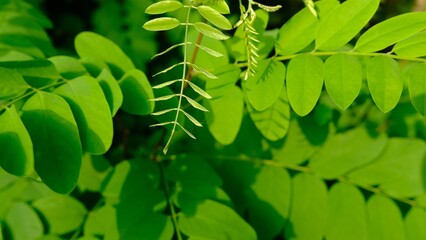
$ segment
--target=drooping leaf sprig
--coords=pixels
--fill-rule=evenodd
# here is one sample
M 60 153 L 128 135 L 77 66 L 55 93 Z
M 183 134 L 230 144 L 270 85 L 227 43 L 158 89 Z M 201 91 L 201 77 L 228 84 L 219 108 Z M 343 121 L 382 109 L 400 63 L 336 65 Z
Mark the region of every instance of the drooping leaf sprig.
M 255 30 L 254 24 L 256 17 L 256 13 L 252 6 L 257 6 L 262 9 L 268 12 L 273 12 L 279 10 L 281 7 L 281 5 L 271 6 L 261 4 L 252 0 L 249 0 L 247 8 L 243 5 L 241 0 L 239 0 L 239 3 L 241 15 L 240 20 L 235 24 L 235 28 L 236 27 L 242 26 L 244 33 L 245 43 L 246 49 L 247 66 L 247 70 L 243 78 L 245 80 L 255 75 L 258 64 L 259 55 L 258 51 L 259 51 L 258 45 L 260 41 L 259 38 L 259 33 Z
M 202 74 L 211 79 L 218 78 L 203 68 L 190 61 L 189 52 L 189 46 L 192 45 L 204 51 L 213 57 L 219 57 L 223 55 L 214 50 L 197 43 L 191 42 L 188 37 L 190 28 L 193 28 L 201 34 L 208 37 L 219 40 L 225 40 L 230 38 L 220 30 L 231 30 L 232 26 L 228 19 L 221 14 L 229 14 L 229 8 L 224 0 L 192 0 L 187 3 L 183 3 L 173 0 L 168 0 L 155 3 L 149 6 L 146 10 L 146 14 L 157 15 L 172 12 L 181 9 L 186 9 L 186 19 L 182 22 L 176 18 L 170 17 L 157 17 L 145 23 L 143 27 L 148 30 L 153 31 L 164 31 L 173 29 L 179 27 L 185 27 L 184 36 L 182 42 L 174 45 L 153 57 L 158 57 L 165 54 L 174 49 L 179 47 L 183 48 L 183 60 L 155 74 L 154 77 L 158 75 L 166 73 L 175 68 L 182 67 L 182 75 L 176 79 L 170 80 L 153 87 L 155 89 L 162 89 L 174 84 L 180 84 L 179 92 L 151 99 L 153 102 L 168 101 L 174 99 L 178 100 L 177 106 L 152 113 L 154 116 L 158 116 L 173 112 L 173 120 L 158 123 L 150 126 L 166 126 L 171 125 L 171 131 L 163 151 L 166 155 L 176 130 L 180 128 L 190 137 L 195 139 L 195 136 L 183 126 L 185 125 L 179 120 L 182 115 L 197 127 L 202 127 L 201 123 L 189 113 L 183 109 L 184 102 L 186 102 L 194 108 L 205 112 L 209 110 L 184 93 L 187 85 L 198 94 L 204 98 L 210 99 L 211 97 L 207 92 L 192 82 L 190 77 L 192 72 L 196 72 Z M 207 22 L 191 22 L 191 11 L 196 10 Z

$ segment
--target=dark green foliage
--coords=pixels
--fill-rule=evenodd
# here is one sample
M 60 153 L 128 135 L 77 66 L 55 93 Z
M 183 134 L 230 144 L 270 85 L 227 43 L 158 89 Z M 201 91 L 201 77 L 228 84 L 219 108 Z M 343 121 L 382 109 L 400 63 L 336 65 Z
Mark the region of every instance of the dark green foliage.
M 383 10 L 378 0 L 338 0 L 302 1 L 306 6 L 286 21 L 272 12 L 282 10 L 280 5 L 250 0 L 229 2 L 222 0 L 158 1 L 114 0 L 87 2 L 94 12 L 92 20 L 78 20 L 70 31 L 78 32 L 72 49 L 55 49 L 45 29 L 53 25 L 37 8 L 21 0 L 0 0 L 0 67 L 0 240 L 57 239 L 88 240 L 105 239 L 146 240 L 193 239 L 285 239 L 300 240 L 380 239 L 413 240 L 425 239 L 426 209 L 426 69 L 425 12 L 406 13 L 379 20 Z M 78 28 L 90 22 L 95 33 Z M 85 8 L 80 14 L 91 14 Z

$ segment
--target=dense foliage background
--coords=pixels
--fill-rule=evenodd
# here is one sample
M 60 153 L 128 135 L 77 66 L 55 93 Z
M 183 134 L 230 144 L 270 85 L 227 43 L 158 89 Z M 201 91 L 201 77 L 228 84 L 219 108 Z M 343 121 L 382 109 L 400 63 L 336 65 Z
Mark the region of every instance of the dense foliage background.
M 44 166 L 36 166 L 37 173 L 49 187 L 42 183 L 31 166 L 7 166 L 6 130 L 0 127 L 0 174 L 0 240 L 57 239 L 149 239 L 380 239 L 411 240 L 426 239 L 426 128 L 425 109 L 414 108 L 407 81 L 397 105 L 390 111 L 381 112 L 387 105 L 376 107 L 365 80 L 356 100 L 344 111 L 335 103 L 324 88 L 314 109 L 303 114 L 291 111 L 284 89 L 276 108 L 287 114 L 277 117 L 274 112 L 258 112 L 250 107 L 240 90 L 246 87 L 239 67 L 247 67 L 243 52 L 244 44 L 234 30 L 224 31 L 233 38 L 222 42 L 203 37 L 202 44 L 224 55 L 218 60 L 201 51 L 197 56 L 196 63 L 221 76 L 219 84 L 196 75 L 192 80 L 210 94 L 219 89 L 227 101 L 214 103 L 198 98 L 196 90 L 187 93 L 217 115 L 212 116 L 196 111 L 189 112 L 205 127 L 200 128 L 190 125 L 188 129 L 198 140 L 192 140 L 183 131 L 178 132 L 167 156 L 160 153 L 168 131 L 148 126 L 165 120 L 149 114 L 153 106 L 139 100 L 168 94 L 167 90 L 145 90 L 166 81 L 182 73 L 175 69 L 155 78 L 151 76 L 182 60 L 183 52 L 176 49 L 166 55 L 151 60 L 152 56 L 182 41 L 183 29 L 155 32 L 143 29 L 142 25 L 154 17 L 144 12 L 155 0 L 27 0 L 0 0 L 0 41 L 0 75 L 26 81 L 32 87 L 11 93 L 13 97 L 40 87 L 45 91 L 33 91 L 41 100 L 28 100 L 29 95 L 13 101 L 13 107 L 5 109 L 10 97 L 0 89 L 0 123 L 20 118 L 29 131 L 37 152 L 49 152 Z M 272 56 L 278 29 L 305 6 L 303 1 L 258 1 L 270 5 L 284 5 L 279 11 L 269 13 L 258 11 L 256 28 L 261 30 L 265 45 L 261 50 L 262 57 Z M 51 116 L 45 118 L 59 125 L 51 127 L 53 137 L 45 137 L 41 129 L 43 122 L 33 128 L 39 103 L 59 100 L 54 95 L 66 99 L 77 119 L 62 111 L 68 126 Z M 412 11 L 421 11 L 421 1 L 407 0 L 385 0 L 362 32 L 375 24 L 395 16 Z M 80 160 L 81 169 L 68 165 L 69 172 L 54 172 L 52 167 L 62 153 Z M 235 24 L 240 18 L 239 1 L 227 1 L 232 13 L 226 17 Z M 415 61 L 401 57 L 397 67 L 404 76 L 408 76 Z M 71 89 L 77 91 L 91 90 L 75 103 Z M 93 132 L 76 129 L 82 118 Z M 60 137 L 84 135 L 81 146 L 74 140 Z M 79 176 L 76 187 L 66 179 L 68 175 Z M 158 101 L 155 106 L 161 110 L 172 107 Z M 278 67 L 272 74 L 283 76 L 285 69 Z M 182 12 L 174 12 L 167 16 L 185 18 Z M 243 117 L 240 122 L 232 120 L 240 111 Z M 194 30 L 188 36 L 195 42 L 198 36 Z M 102 89 L 90 83 L 93 76 Z M 282 61 L 288 71 L 290 58 Z M 356 44 L 354 39 L 342 51 Z M 368 58 L 360 57 L 364 68 Z M 46 104 L 56 112 L 63 110 Z M 386 54 L 392 47 L 379 51 Z M 69 149 L 64 153 L 54 149 Z M 24 169 L 20 173 L 9 169 Z M 424 62 L 424 54 L 417 58 Z M 60 79 L 59 85 L 51 79 Z M 9 68 L 20 74 L 14 75 Z

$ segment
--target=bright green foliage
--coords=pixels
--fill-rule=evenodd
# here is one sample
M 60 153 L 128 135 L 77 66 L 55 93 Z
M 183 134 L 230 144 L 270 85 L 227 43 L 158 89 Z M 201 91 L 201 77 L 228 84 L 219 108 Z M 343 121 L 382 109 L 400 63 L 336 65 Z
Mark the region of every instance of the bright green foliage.
M 358 95 L 361 89 L 363 74 L 362 70 L 362 66 L 359 60 L 355 57 L 343 54 L 337 54 L 328 58 L 325 62 L 325 74 L 324 78 L 327 91 L 336 104 L 343 110 L 348 108 L 353 102 Z
M 320 96 L 323 85 L 324 73 L 324 64 L 320 58 L 311 55 L 303 54 L 292 59 L 289 64 L 286 79 L 288 95 L 290 103 L 293 109 L 298 115 L 303 116 L 307 115 L 315 106 Z
M 400 98 L 403 88 L 402 74 L 397 62 L 390 58 L 383 56 L 378 56 L 370 59 L 367 64 L 366 76 L 367 78 L 369 88 L 373 99 L 376 104 L 381 111 L 387 112 L 394 108 L 398 102 Z
M 231 2 L 223 0 L 101 1 L 87 24 L 103 35 L 91 32 L 80 33 L 75 40 L 76 56 L 71 56 L 72 49 L 59 49 L 62 55 L 56 55 L 44 30 L 52 24 L 32 6 L 20 0 L 3 0 L 0 6 L 0 95 L 0 239 L 35 239 L 39 240 L 154 239 L 305 239 L 309 240 L 358 239 L 383 239 L 414 240 L 426 238 L 425 165 L 426 113 L 425 17 L 424 12 L 401 14 L 383 22 L 378 0 L 334 0 L 304 1 L 305 7 L 284 23 L 282 14 L 268 14 L 281 9 L 281 5 L 269 6 L 252 0 Z M 291 12 L 293 2 L 289 1 L 284 7 Z M 62 22 L 54 20 L 63 33 Z M 370 28 L 373 14 L 376 25 Z M 149 125 L 166 127 L 160 130 Z M 158 58 L 147 65 L 151 57 Z
M 378 8 L 380 0 L 349 0 L 334 8 L 332 12 L 320 22 L 315 39 L 316 48 L 322 50 L 333 50 L 342 46 L 350 41 L 368 22 L 371 19 Z

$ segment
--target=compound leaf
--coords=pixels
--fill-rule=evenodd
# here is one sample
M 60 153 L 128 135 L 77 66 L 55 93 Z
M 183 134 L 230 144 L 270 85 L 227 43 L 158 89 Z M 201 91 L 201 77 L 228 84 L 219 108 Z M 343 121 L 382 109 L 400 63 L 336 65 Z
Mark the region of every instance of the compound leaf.
M 60 193 L 70 193 L 77 183 L 81 164 L 82 154 L 82 150 L 77 126 L 70 107 L 64 99 L 54 94 L 40 91 L 35 94 L 23 105 L 22 109 L 23 113 L 21 118 L 29 133 L 34 147 L 35 169 L 43 182 L 53 190 Z
M 320 96 L 323 85 L 324 69 L 322 60 L 318 57 L 306 54 L 302 54 L 292 59 L 288 65 L 286 83 L 287 81 L 287 90 L 290 103 L 293 109 L 298 115 L 303 116 L 307 115 L 315 106 Z

